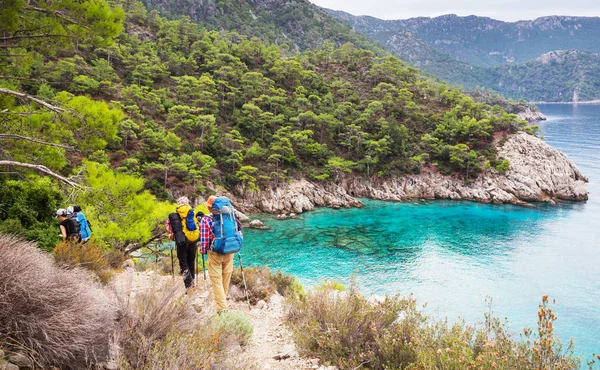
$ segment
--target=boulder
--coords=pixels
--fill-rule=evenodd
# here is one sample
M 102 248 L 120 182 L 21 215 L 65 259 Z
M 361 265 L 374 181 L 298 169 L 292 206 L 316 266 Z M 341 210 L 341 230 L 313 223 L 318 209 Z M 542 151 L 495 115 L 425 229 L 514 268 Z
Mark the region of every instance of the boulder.
M 21 353 L 15 353 L 10 355 L 9 354 L 8 361 L 11 363 L 17 366 L 22 369 L 32 369 L 34 368 L 34 364 L 32 360 L 28 357 L 25 355 Z
M 130 268 L 134 268 L 135 266 L 135 261 L 134 263 L 133 259 L 128 259 L 123 262 L 122 267 L 125 268 L 129 267 Z
M 257 219 L 255 219 L 251 221 L 250 220 L 249 227 L 252 228 L 266 230 L 271 228 L 263 224 L 263 222 Z

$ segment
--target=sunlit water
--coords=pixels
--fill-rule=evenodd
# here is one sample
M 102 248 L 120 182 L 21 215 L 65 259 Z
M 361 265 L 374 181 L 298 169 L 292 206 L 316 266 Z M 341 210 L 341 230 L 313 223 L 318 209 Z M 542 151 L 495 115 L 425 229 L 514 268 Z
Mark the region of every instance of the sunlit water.
M 244 261 L 250 265 L 263 265 L 292 274 L 310 287 L 325 278 L 338 280 L 347 284 L 352 274 L 365 294 L 412 294 L 422 303 L 427 303 L 426 312 L 437 318 L 464 319 L 471 323 L 481 322 L 488 307 L 486 297 L 493 297 L 491 308 L 498 317 L 508 317 L 511 331 L 517 332 L 526 327 L 536 327 L 538 304 L 545 293 L 556 300 L 555 311 L 559 317 L 554 327 L 563 341 L 573 337 L 577 354 L 589 359 L 593 353 L 600 353 L 600 105 L 547 105 L 539 107 L 549 120 L 540 125 L 547 142 L 566 153 L 589 179 L 590 200 L 586 202 L 568 202 L 553 206 L 545 205 L 529 208 L 507 205 L 489 205 L 466 202 L 440 201 L 398 203 L 364 200 L 365 208 L 336 210 L 321 209 L 301 215 L 301 219 L 277 221 L 266 215 L 257 216 L 273 229 L 267 231 L 245 230 Z

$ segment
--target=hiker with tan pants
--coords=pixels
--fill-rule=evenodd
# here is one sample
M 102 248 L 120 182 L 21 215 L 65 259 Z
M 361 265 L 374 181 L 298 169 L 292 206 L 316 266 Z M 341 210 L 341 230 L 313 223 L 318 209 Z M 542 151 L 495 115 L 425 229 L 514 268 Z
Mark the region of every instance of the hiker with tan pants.
M 220 254 L 212 250 L 212 247 L 215 237 L 213 230 L 214 221 L 211 215 L 204 215 L 200 221 L 200 229 L 201 233 L 200 238 L 201 254 L 208 254 L 208 267 L 209 275 L 212 285 L 218 313 L 228 310 L 228 306 L 226 298 L 229 288 L 231 277 L 233 270 L 233 265 L 234 253 L 224 254 Z M 210 196 L 206 202 L 209 211 L 212 211 L 213 202 L 218 198 L 215 196 Z

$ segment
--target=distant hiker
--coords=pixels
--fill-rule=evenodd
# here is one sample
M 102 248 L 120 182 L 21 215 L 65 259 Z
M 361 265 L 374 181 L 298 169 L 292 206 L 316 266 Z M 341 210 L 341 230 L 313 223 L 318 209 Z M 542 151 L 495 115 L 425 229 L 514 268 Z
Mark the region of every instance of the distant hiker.
M 67 208 L 67 213 L 68 217 L 77 221 L 79 225 L 81 238 L 84 243 L 88 241 L 91 236 L 91 226 L 89 222 L 85 216 L 81 211 L 81 207 L 77 205 L 75 206 L 71 206 Z
M 233 208 L 228 198 L 211 196 L 207 200 L 206 204 L 212 216 L 208 215 L 201 218 L 200 223 L 201 236 L 200 240 L 201 248 L 201 253 L 208 254 L 208 270 L 212 285 L 218 312 L 222 312 L 228 309 L 226 298 L 229 288 L 233 267 L 234 253 L 240 250 L 242 241 L 241 229 L 236 221 Z
M 63 241 L 71 240 L 73 241 L 80 242 L 81 238 L 79 230 L 79 226 L 77 222 L 69 218 L 66 209 L 59 209 L 56 213 L 57 217 L 60 222 L 59 226 L 61 233 L 61 237 Z
M 176 209 L 176 213 L 170 213 L 168 222 L 169 238 L 175 241 L 177 249 L 177 257 L 179 261 L 180 268 L 180 272 L 184 282 L 185 288 L 189 290 L 193 286 L 195 275 L 195 263 L 197 243 L 200 233 L 195 219 L 194 212 L 190 205 L 190 200 L 184 196 L 177 200 L 178 205 Z

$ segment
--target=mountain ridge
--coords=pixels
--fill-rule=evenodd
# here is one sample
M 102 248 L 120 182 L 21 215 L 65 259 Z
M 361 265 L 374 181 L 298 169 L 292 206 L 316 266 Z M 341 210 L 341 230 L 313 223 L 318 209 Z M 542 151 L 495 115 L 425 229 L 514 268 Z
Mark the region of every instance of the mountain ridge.
M 593 101 L 600 98 L 600 36 L 600 17 L 546 16 L 529 21 L 503 22 L 486 17 L 446 15 L 433 18 L 426 17 L 412 18 L 405 20 L 382 20 L 369 16 L 354 16 L 348 13 L 323 9 L 328 13 L 349 25 L 357 32 L 362 33 L 381 44 L 389 51 L 421 69 L 453 84 L 469 89 L 491 89 L 513 99 L 559 102 L 572 101 Z M 579 50 L 568 54 L 568 59 L 561 50 Z M 585 37 L 579 40 L 577 32 L 584 32 Z M 560 30 L 558 35 L 553 36 L 552 30 Z M 578 49 L 577 45 L 584 45 L 583 49 Z

